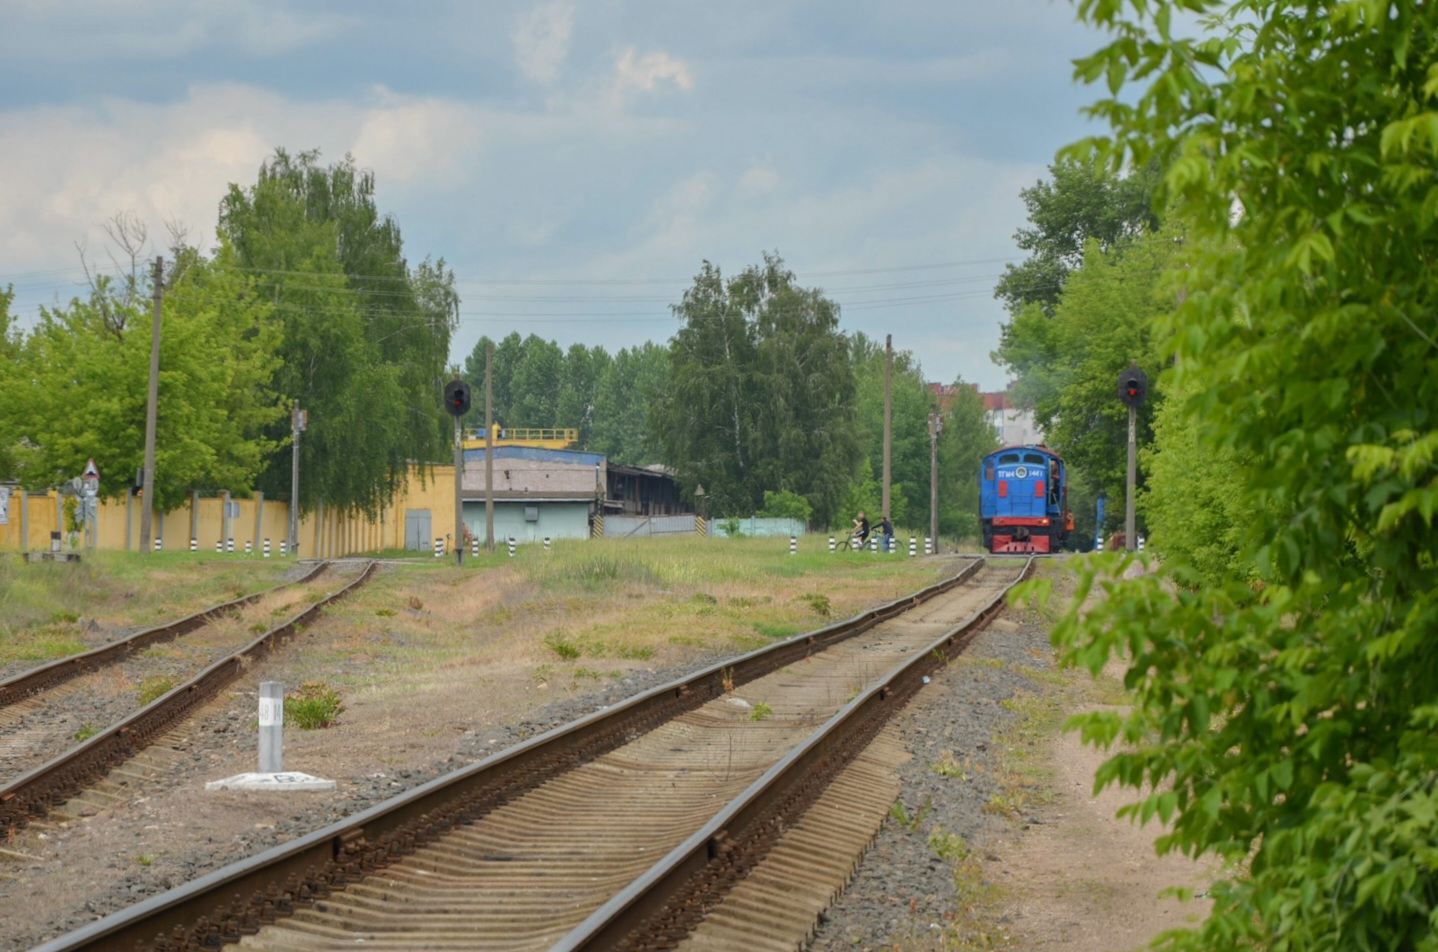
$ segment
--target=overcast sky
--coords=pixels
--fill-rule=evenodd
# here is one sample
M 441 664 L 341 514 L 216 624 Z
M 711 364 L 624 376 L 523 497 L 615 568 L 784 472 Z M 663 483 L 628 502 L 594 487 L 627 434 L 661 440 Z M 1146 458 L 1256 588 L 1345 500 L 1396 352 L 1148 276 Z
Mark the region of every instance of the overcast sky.
M 670 310 L 706 259 L 731 275 L 777 251 L 805 287 L 819 287 L 841 305 L 841 325 L 916 354 L 929 380 L 1003 388 L 1007 378 L 990 360 L 1005 313 L 991 293 L 1004 264 L 1023 258 L 1011 237 L 1027 220 L 1019 191 L 1044 177 L 1057 149 L 1095 130 L 1078 114 L 1098 93 L 1071 83 L 1072 61 L 1101 45 L 1064 0 L 710 1 L 314 0 L 4 0 L 0 31 L 0 284 L 14 284 L 21 321 L 85 291 L 79 246 L 94 267 L 111 268 L 102 222 L 127 212 L 150 224 L 153 255 L 165 252 L 165 222 L 181 222 L 202 247 L 212 247 L 218 202 L 231 182 L 248 187 L 273 149 L 318 150 L 326 163 L 348 154 L 377 177 L 377 205 L 399 223 L 410 263 L 442 257 L 455 272 L 463 304 L 451 359 L 460 364 L 482 335 L 536 334 L 547 340 L 619 348 L 669 339 L 678 325 Z

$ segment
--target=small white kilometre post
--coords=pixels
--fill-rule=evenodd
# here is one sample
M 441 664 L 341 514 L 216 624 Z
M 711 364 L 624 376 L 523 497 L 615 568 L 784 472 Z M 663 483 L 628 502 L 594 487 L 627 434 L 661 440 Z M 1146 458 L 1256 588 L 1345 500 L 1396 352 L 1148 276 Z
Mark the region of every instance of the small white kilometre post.
M 258 741 L 258 773 L 276 774 L 282 772 L 283 750 L 283 684 L 275 681 L 265 681 L 260 684 L 258 719 L 259 734 Z
M 251 789 L 296 791 L 313 790 L 332 790 L 337 787 L 335 781 L 319 779 L 302 773 L 283 771 L 283 710 L 284 692 L 282 682 L 268 681 L 261 683 L 258 709 L 259 744 L 258 772 L 241 774 L 220 780 L 206 783 L 206 790 Z

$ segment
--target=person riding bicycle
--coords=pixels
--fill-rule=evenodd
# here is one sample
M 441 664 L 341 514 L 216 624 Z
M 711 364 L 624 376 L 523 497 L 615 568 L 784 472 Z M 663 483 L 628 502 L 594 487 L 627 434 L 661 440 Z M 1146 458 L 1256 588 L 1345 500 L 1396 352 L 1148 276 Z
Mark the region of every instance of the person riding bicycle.
M 852 533 L 852 537 L 857 540 L 861 547 L 867 543 L 870 531 L 870 527 L 864 510 L 859 510 L 856 517 L 853 521 L 854 528 Z
M 887 514 L 881 516 L 880 522 L 878 526 L 881 547 L 884 552 L 890 551 L 893 543 L 893 529 L 892 524 Z

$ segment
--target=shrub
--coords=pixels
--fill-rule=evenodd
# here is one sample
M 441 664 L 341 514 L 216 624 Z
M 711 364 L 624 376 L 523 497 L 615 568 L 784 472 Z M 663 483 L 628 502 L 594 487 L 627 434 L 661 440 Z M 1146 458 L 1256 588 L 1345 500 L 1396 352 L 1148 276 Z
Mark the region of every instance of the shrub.
M 765 490 L 763 508 L 758 512 L 758 516 L 766 518 L 787 518 L 797 520 L 807 525 L 812 515 L 812 506 L 807 498 L 788 490 L 777 492 Z
M 292 694 L 284 698 L 283 704 L 285 721 L 305 730 L 324 728 L 332 725 L 345 709 L 338 691 L 323 682 L 305 682 Z

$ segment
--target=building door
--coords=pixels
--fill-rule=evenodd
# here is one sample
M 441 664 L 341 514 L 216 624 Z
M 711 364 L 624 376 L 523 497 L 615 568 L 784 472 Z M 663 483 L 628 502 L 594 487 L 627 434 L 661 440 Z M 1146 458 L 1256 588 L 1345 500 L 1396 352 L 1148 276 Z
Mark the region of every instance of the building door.
M 431 535 L 431 515 L 429 510 L 406 510 L 405 517 L 405 549 L 424 552 L 432 550 L 433 542 Z

